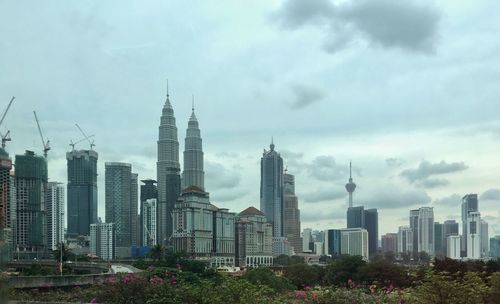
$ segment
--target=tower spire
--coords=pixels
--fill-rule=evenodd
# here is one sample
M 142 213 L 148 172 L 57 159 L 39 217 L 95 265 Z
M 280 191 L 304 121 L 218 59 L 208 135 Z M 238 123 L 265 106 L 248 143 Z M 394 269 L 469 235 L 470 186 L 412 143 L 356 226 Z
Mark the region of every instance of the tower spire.
M 275 146 L 274 144 L 274 140 L 272 135 L 271 140 L 270 148 L 272 152 L 273 151 Z
M 353 207 L 353 192 L 354 192 L 356 188 L 356 184 L 353 182 L 352 175 L 352 163 L 350 160 L 349 168 L 349 172 L 350 174 L 348 183 L 345 186 L 346 189 L 349 194 L 349 208 L 352 207 Z
M 194 113 L 194 94 L 192 94 L 192 110 Z
M 169 98 L 169 83 L 167 78 L 167 98 Z

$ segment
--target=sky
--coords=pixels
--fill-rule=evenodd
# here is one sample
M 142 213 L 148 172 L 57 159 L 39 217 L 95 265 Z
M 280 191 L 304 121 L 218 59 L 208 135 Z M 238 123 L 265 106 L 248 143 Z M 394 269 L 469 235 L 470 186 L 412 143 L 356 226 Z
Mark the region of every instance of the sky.
M 49 180 L 67 182 L 65 152 L 70 150 L 69 143 L 82 137 L 74 123 L 94 136 L 98 157 L 99 216 L 104 218 L 104 163 L 110 161 L 130 162 L 141 179 L 156 178 L 156 145 L 161 112 L 165 100 L 168 78 L 170 95 L 177 122 L 181 162 L 192 94 L 201 130 L 205 159 L 206 189 L 215 205 L 239 212 L 249 206 L 259 207 L 260 159 L 272 138 L 290 173 L 295 175 L 303 228 L 324 229 L 345 227 L 349 160 L 353 162 L 353 178 L 358 187 L 354 194 L 354 204 L 379 210 L 379 235 L 396 231 L 400 225 L 408 225 L 409 210 L 424 206 L 434 207 L 436 221 L 460 220 L 461 197 L 469 193 L 478 193 L 481 215 L 490 224 L 490 234 L 500 234 L 500 26 L 500 2 L 493 0 L 379 0 L 335 1 L 331 0 L 179 1 L 0 1 L 0 109 L 4 109 L 13 95 L 16 99 L 0 129 L 3 134 L 10 129 L 12 140 L 6 147 L 11 156 L 33 150 L 41 154 L 42 146 L 32 112 L 36 110 L 44 133 L 52 147 L 48 157 Z M 88 144 L 82 143 L 75 148 L 88 149 Z

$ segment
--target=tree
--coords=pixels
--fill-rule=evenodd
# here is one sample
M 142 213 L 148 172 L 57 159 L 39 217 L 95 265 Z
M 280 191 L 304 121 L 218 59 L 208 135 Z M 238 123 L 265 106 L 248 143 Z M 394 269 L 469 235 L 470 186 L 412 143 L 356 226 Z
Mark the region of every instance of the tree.
M 421 251 L 422 252 L 418 252 L 418 260 L 420 263 L 427 264 L 430 262 L 431 258 L 429 254 L 427 252 Z
M 165 249 L 162 245 L 158 244 L 154 246 L 150 249 L 149 255 L 154 261 L 160 261 L 163 259 L 164 255 Z
M 359 278 L 358 271 L 360 267 L 365 265 L 366 263 L 361 256 L 343 256 L 332 263 L 326 266 L 325 272 L 323 280 L 325 283 L 335 285 L 346 286 L 349 280 L 356 280 Z
M 248 269 L 242 277 L 244 279 L 255 285 L 264 285 L 269 287 L 278 292 L 284 291 L 293 287 L 287 279 L 282 277 L 276 276 L 269 268 L 265 267 L 254 268 Z
M 72 259 L 74 255 L 73 254 L 69 248 L 63 243 L 59 243 L 56 248 L 58 249 L 54 250 L 53 251 L 53 255 L 55 260 L 59 262 L 61 259 L 61 251 L 62 253 L 62 261 L 68 261 Z
M 285 270 L 285 277 L 294 285 L 299 288 L 304 288 L 310 286 L 315 286 L 321 281 L 323 273 L 323 268 L 316 266 L 310 266 L 306 264 L 296 264 L 288 266 Z
M 405 267 L 400 266 L 390 262 L 386 260 L 377 260 L 364 265 L 359 268 L 359 279 L 369 284 L 376 283 L 386 286 L 390 286 L 391 285 L 401 287 L 406 287 L 410 285 L 411 281 L 408 275 L 408 272 Z

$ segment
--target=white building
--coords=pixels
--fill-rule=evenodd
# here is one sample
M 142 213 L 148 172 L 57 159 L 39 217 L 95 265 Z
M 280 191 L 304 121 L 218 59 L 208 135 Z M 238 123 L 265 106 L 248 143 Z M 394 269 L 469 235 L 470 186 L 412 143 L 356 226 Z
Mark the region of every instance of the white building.
M 341 230 L 341 254 L 353 255 L 354 256 L 361 256 L 364 260 L 368 260 L 369 255 L 368 248 L 368 230 L 361 228 L 348 228 Z
M 311 242 L 312 244 L 312 229 L 308 228 L 304 228 L 302 234 L 303 248 L 303 252 L 311 252 L 310 245 Z
M 483 219 L 482 218 L 480 222 L 481 228 L 481 256 L 484 257 L 488 257 L 489 255 L 489 238 L 488 223 Z
M 273 237 L 272 240 L 273 256 L 286 255 L 291 255 L 291 250 L 290 245 L 287 238 L 285 237 Z
M 321 256 L 325 254 L 324 242 L 314 242 L 314 252 L 316 255 Z
M 434 215 L 432 207 L 422 207 L 419 209 L 418 222 L 418 252 L 425 252 L 432 256 L 434 255 L 434 243 L 435 245 L 434 238 Z
M 461 257 L 461 236 L 459 235 L 450 235 L 446 238 L 447 246 L 447 251 L 446 255 L 448 258 L 455 259 L 460 259 Z
M 397 250 L 398 254 L 409 253 L 411 254 L 413 251 L 413 233 L 412 229 L 408 226 L 400 226 L 398 229 L 398 240 L 397 244 L 398 246 Z
M 142 246 L 153 246 L 157 244 L 157 199 L 147 199 L 143 204 L 141 212 L 143 226 L 141 230 L 143 233 L 142 238 L 143 242 Z
M 481 218 L 479 212 L 469 212 L 467 218 L 467 259 L 481 259 Z
M 116 244 L 116 232 L 114 223 L 98 223 L 90 225 L 90 252 L 95 255 L 102 259 L 107 261 L 111 260 L 115 258 Z
M 64 242 L 64 223 L 65 213 L 64 209 L 65 203 L 64 197 L 65 197 L 64 185 L 62 183 L 54 182 L 49 182 L 47 185 L 47 189 L 46 196 L 47 194 L 46 203 L 47 235 L 48 235 L 47 239 L 48 245 L 49 250 L 53 250 L 57 249 L 57 244 Z

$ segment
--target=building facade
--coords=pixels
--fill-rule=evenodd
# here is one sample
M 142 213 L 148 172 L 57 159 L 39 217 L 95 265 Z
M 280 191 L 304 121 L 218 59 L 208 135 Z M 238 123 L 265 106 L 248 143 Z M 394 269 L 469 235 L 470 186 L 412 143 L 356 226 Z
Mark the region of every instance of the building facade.
M 180 194 L 181 186 L 179 156 L 179 146 L 176 123 L 172 106 L 169 99 L 169 95 L 167 91 L 167 97 L 162 112 L 159 129 L 159 138 L 157 144 L 157 176 L 158 198 L 158 234 L 157 239 L 160 244 L 168 244 L 172 234 L 172 213 L 175 204 Z
M 446 240 L 444 234 L 444 225 L 438 222 L 434 222 L 434 236 L 435 246 L 434 250 L 436 256 L 444 257 L 446 254 L 445 248 L 445 244 Z
M 346 229 L 342 229 L 341 236 L 341 254 L 349 255 L 354 256 L 361 256 L 366 262 L 369 258 L 368 237 L 368 230 L 361 228 L 348 228 Z
M 443 223 L 443 236 L 445 240 L 447 240 L 447 237 L 451 235 L 459 235 L 459 223 L 454 220 L 448 220 Z M 444 250 L 446 253 L 448 252 L 447 247 L 448 242 L 446 241 L 444 243 Z
M 90 224 L 97 222 L 98 197 L 97 178 L 97 169 L 98 153 L 92 150 L 74 150 L 66 153 L 67 165 L 67 233 L 69 237 L 75 238 L 79 236 L 89 236 L 90 230 Z
M 106 261 L 115 259 L 116 232 L 114 223 L 96 223 L 90 225 L 90 252 L 94 255 Z
M 461 211 L 462 225 L 462 238 L 461 245 L 462 257 L 466 257 L 468 254 L 468 241 L 467 237 L 468 233 L 468 229 L 467 225 L 468 219 L 468 214 L 471 212 L 479 212 L 478 205 L 478 198 L 477 194 L 466 194 L 462 199 Z
M 454 259 L 461 259 L 461 236 L 457 235 L 450 235 L 446 238 L 447 246 L 447 252 L 446 256 L 449 258 Z
M 300 220 L 300 211 L 298 207 L 298 199 L 295 193 L 295 178 L 292 174 L 285 173 L 283 177 L 284 183 L 284 217 L 283 221 L 284 229 L 284 235 L 287 239 L 294 252 L 298 253 L 302 252 L 302 239 L 300 236 L 301 227 Z
M 131 173 L 131 197 L 130 201 L 131 205 L 131 242 L 132 246 L 136 246 L 140 244 L 140 220 L 138 210 L 139 195 L 138 186 L 138 173 Z
M 198 123 L 193 107 L 191 116 L 188 123 L 188 127 L 186 131 L 184 158 L 184 166 L 182 176 L 182 189 L 188 188 L 191 185 L 203 190 L 205 189 L 204 182 L 204 165 L 202 144 L 202 140 Z
M 469 212 L 467 218 L 467 228 L 466 226 L 467 234 L 466 238 L 467 240 L 467 259 L 481 259 L 481 217 L 479 212 Z
M 365 226 L 365 211 L 364 206 L 358 206 L 354 207 L 349 207 L 347 211 L 347 228 L 364 228 Z
M 480 222 L 481 232 L 480 230 L 481 236 L 481 256 L 484 257 L 488 257 L 489 255 L 489 227 L 487 222 L 483 219 L 482 218 Z
M 434 248 L 435 243 L 434 236 L 435 238 L 434 229 L 434 213 L 432 207 L 422 207 L 419 209 L 418 222 L 418 252 L 425 252 L 431 256 L 434 256 L 435 253 Z
M 140 186 L 140 211 L 141 209 L 139 229 L 141 238 L 139 243 L 144 244 L 149 242 L 149 237 L 145 239 L 143 237 L 145 232 L 144 229 L 144 220 L 143 222 L 144 216 L 142 213 L 144 209 L 144 205 L 148 199 L 153 199 L 158 200 L 158 193 L 156 184 L 156 180 L 148 179 L 140 181 L 144 184 Z M 153 245 L 157 245 L 157 240 L 158 232 L 156 227 L 158 214 L 157 201 L 155 204 L 156 213 L 155 218 L 155 227 L 156 235 L 152 238 L 156 241 Z
M 365 224 L 364 228 L 368 231 L 369 237 L 369 255 L 370 257 L 374 257 L 377 253 L 378 245 L 378 213 L 377 209 L 373 208 L 371 209 L 366 209 L 365 212 Z
M 382 251 L 383 253 L 387 253 L 389 252 L 396 254 L 398 250 L 398 234 L 396 233 L 388 233 L 384 235 L 383 235 L 381 239 Z
M 10 172 L 12 168 L 12 162 L 7 152 L 2 148 L 0 148 L 0 230 L 3 229 L 8 228 L 10 223 L 10 214 L 9 210 L 10 200 L 10 193 L 11 185 Z
M 325 237 L 324 246 L 325 254 L 333 257 L 342 255 L 341 254 L 341 230 L 339 229 L 327 229 L 329 230 L 325 230 Z
M 397 251 L 399 255 L 406 254 L 410 254 L 410 256 L 413 252 L 413 233 L 412 229 L 408 226 L 400 226 L 398 229 L 398 251 Z
M 57 249 L 57 245 L 64 242 L 64 224 L 65 214 L 64 210 L 65 202 L 65 189 L 63 183 L 53 182 L 48 182 L 46 203 L 47 209 L 46 213 L 47 223 L 47 238 L 48 242 L 47 245 L 49 250 L 53 250 Z
M 151 199 L 146 199 L 142 205 L 141 216 L 141 221 L 143 224 L 143 229 L 141 230 L 143 234 L 141 239 L 142 239 L 142 246 L 148 246 L 152 247 L 158 244 L 157 239 L 157 201 L 156 197 Z
M 495 237 L 490 238 L 490 252 L 489 256 L 493 258 L 500 258 L 500 235 L 493 236 Z
M 410 210 L 409 217 L 409 226 L 412 232 L 413 240 L 413 246 L 412 244 L 413 251 L 412 253 L 414 258 L 416 258 L 418 251 L 419 237 L 418 222 L 419 214 L 419 210 L 417 209 L 413 209 L 415 210 Z

